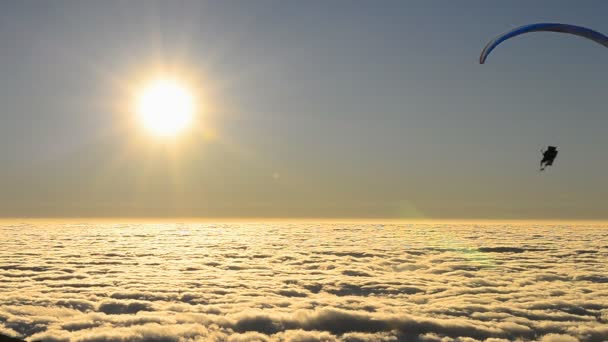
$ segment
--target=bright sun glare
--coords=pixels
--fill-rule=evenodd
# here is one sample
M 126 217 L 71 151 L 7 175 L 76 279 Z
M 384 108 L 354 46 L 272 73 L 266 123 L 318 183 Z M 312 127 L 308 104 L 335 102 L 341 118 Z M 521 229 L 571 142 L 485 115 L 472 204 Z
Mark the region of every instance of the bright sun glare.
M 137 100 L 137 114 L 146 128 L 154 134 L 162 136 L 173 136 L 184 130 L 192 122 L 194 115 L 194 100 L 192 94 L 186 87 L 175 81 L 166 79 L 155 81 L 147 85 L 140 94 Z

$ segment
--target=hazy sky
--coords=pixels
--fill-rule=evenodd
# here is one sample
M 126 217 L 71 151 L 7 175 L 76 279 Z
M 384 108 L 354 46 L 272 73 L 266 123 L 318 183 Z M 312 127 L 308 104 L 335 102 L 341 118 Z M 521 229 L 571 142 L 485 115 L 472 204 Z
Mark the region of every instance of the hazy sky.
M 498 47 L 482 67 L 477 57 L 488 39 L 521 24 L 550 21 L 584 25 L 608 34 L 608 1 L 593 1 L 303 1 L 106 1 L 13 1 L 0 4 L 0 163 L 0 215 L 5 217 L 92 216 L 481 218 L 607 219 L 608 118 L 605 102 L 608 50 L 590 41 L 567 35 L 537 33 L 516 38 Z M 136 126 L 129 110 L 139 81 L 156 75 L 159 69 L 185 77 L 196 85 L 203 105 L 197 125 L 171 143 L 146 135 Z M 541 148 L 556 144 L 560 152 L 555 165 L 542 174 L 537 171 Z

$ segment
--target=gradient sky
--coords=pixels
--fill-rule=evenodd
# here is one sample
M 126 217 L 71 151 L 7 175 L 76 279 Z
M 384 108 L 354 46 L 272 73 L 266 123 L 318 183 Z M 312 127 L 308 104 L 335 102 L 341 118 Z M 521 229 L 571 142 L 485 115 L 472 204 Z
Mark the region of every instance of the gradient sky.
M 608 163 L 608 119 L 605 102 L 608 49 L 574 36 L 536 33 L 516 38 L 498 47 L 483 66 L 478 64 L 478 54 L 489 39 L 518 25 L 535 22 L 560 22 L 583 25 L 608 34 L 607 1 L 372 1 L 4 1 L 0 6 L 0 102 L 2 106 L 0 132 L 0 215 L 6 217 L 306 217 L 361 218 L 608 219 L 608 187 L 605 174 Z M 170 143 L 141 134 L 128 110 L 138 81 L 153 76 L 161 68 L 194 79 L 205 105 L 196 127 Z M 543 173 L 537 172 L 541 147 L 557 145 L 560 153 L 554 166 Z

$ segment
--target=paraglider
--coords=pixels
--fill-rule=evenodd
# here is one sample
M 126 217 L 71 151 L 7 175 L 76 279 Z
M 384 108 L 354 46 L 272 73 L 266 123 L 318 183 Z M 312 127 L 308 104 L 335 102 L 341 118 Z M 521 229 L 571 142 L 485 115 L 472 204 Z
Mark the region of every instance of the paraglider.
M 502 34 L 489 41 L 481 52 L 479 59 L 479 64 L 484 64 L 489 54 L 499 45 L 503 42 L 511 38 L 524 34 L 532 32 L 553 32 L 562 33 L 579 36 L 590 40 L 608 48 L 608 36 L 588 28 L 574 25 L 555 23 L 536 23 L 518 27 Z M 548 146 L 547 151 L 542 151 L 543 157 L 540 163 L 540 171 L 543 171 L 548 166 L 552 165 L 558 153 L 556 146 Z
M 497 46 L 506 40 L 526 33 L 535 32 L 554 32 L 570 34 L 586 38 L 604 46 L 604 47 L 608 47 L 608 37 L 596 31 L 584 27 L 566 24 L 554 23 L 537 23 L 535 24 L 525 25 L 502 34 L 491 40 L 483 49 L 479 58 L 479 63 L 484 64 L 487 57 Z
M 551 166 L 553 163 L 558 153 L 558 152 L 555 146 L 548 146 L 547 150 L 543 151 L 541 150 L 542 154 L 543 152 L 543 157 L 540 163 L 540 170 L 538 171 L 544 171 L 547 166 Z

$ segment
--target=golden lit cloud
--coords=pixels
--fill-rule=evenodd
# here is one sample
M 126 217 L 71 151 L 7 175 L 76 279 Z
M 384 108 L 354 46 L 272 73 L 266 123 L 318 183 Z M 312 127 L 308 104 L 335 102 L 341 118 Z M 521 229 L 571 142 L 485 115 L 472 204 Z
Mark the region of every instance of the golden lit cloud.
M 0 225 L 3 247 L 0 252 L 0 333 L 32 340 L 57 341 L 145 341 L 154 340 L 187 341 L 438 341 L 604 341 L 608 333 L 608 275 L 604 224 L 593 225 L 430 223 L 411 224 L 265 223 L 107 224 L 48 223 Z

